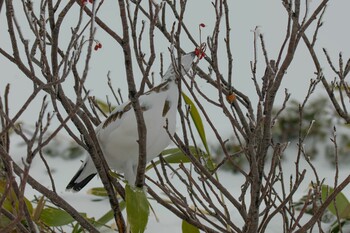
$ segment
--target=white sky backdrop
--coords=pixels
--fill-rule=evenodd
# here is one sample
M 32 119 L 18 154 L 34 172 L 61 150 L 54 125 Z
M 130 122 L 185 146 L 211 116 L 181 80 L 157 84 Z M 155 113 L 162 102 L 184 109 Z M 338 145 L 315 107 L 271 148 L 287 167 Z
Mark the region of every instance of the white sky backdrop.
M 257 99 L 255 93 L 255 89 L 251 80 L 250 62 L 253 58 L 253 31 L 256 26 L 260 26 L 260 30 L 264 36 L 268 53 L 270 59 L 276 59 L 280 47 L 284 38 L 287 19 L 285 11 L 280 1 L 272 0 L 257 1 L 251 0 L 229 1 L 230 8 L 231 44 L 234 59 L 233 82 L 236 88 L 250 97 L 255 107 Z M 88 79 L 86 85 L 97 98 L 104 99 L 107 94 L 113 99 L 107 85 L 106 72 L 111 71 L 112 81 L 115 87 L 120 87 L 125 98 L 128 95 L 124 72 L 123 55 L 118 45 L 106 35 L 102 30 L 98 29 L 96 37 L 103 45 L 101 50 L 94 52 Z M 316 45 L 316 52 L 322 59 L 322 65 L 328 78 L 333 78 L 322 51 L 323 47 L 327 49 L 336 63 L 338 52 L 342 52 L 345 61 L 350 54 L 350 35 L 349 31 L 350 13 L 350 0 L 339 0 L 331 1 L 324 16 L 324 24 L 319 33 L 319 38 Z M 309 78 L 315 78 L 314 73 L 315 69 L 309 55 L 301 41 L 295 58 L 282 84 L 277 102 L 281 104 L 284 96 L 284 88 L 287 88 L 292 95 L 292 99 L 302 100 L 306 94 Z M 2 96 L 6 83 L 11 83 L 10 105 L 12 114 L 16 113 L 31 92 L 32 85 L 23 74 L 17 72 L 16 67 L 0 56 L 0 92 Z M 188 8 L 185 17 L 185 22 L 198 39 L 198 24 L 203 23 L 207 25 L 203 30 L 203 38 L 211 34 L 215 18 L 210 0 L 191 0 L 188 4 Z M 117 2 L 107 0 L 101 10 L 100 17 L 110 23 L 111 27 L 120 32 Z M 55 176 L 62 182 L 58 182 L 58 192 L 64 192 L 65 185 L 73 174 L 79 163 L 70 161 L 69 164 L 65 164 L 63 169 L 58 168 L 58 172 Z M 8 38 L 4 8 L 0 16 L 0 47 L 10 52 L 10 44 Z M 41 99 L 37 98 L 20 120 L 30 124 L 34 125 L 37 114 L 36 113 Z M 157 53 L 164 52 L 165 68 L 169 65 L 168 49 L 169 45 L 162 37 L 156 36 L 156 45 Z M 227 129 L 226 122 L 216 116 L 215 109 L 209 109 L 211 115 L 220 131 L 229 137 L 230 133 Z M 264 61 L 259 47 L 258 56 L 261 65 L 258 71 L 258 78 L 264 74 Z M 185 38 L 181 43 L 188 52 L 194 49 L 193 45 L 189 44 Z M 60 37 L 63 42 L 69 37 L 69 29 L 71 25 L 67 24 L 67 34 L 61 33 Z M 223 71 L 225 75 L 226 56 L 223 49 L 219 56 L 222 56 Z M 155 74 L 159 79 L 159 60 L 157 60 L 154 69 Z M 67 198 L 75 202 L 75 194 L 70 194 Z M 325 94 L 321 86 L 317 90 L 317 94 Z M 207 84 L 200 83 L 205 93 L 207 89 Z M 99 182 L 96 178 L 91 186 L 97 186 Z M 319 2 L 315 0 L 310 3 L 312 7 Z M 73 23 L 77 15 L 70 14 Z M 72 91 L 72 86 L 67 85 L 67 92 Z M 18 18 L 24 22 L 23 16 L 19 14 Z M 28 31 L 23 26 L 25 36 Z M 45 171 L 40 164 L 39 169 Z M 215 92 L 208 95 L 215 96 Z M 140 83 L 140 78 L 135 81 Z M 204 62 L 201 67 L 205 68 Z M 148 47 L 146 42 L 144 48 Z
M 256 26 L 260 26 L 260 30 L 264 36 L 269 58 L 275 60 L 284 38 L 287 19 L 285 11 L 280 1 L 272 0 L 259 1 L 247 0 L 245 1 L 230 1 L 231 46 L 234 60 L 233 79 L 233 85 L 251 98 L 253 106 L 256 106 L 257 97 L 251 79 L 250 62 L 253 58 L 253 31 Z M 103 48 L 97 52 L 93 52 L 93 56 L 86 85 L 97 98 L 104 99 L 107 94 L 113 100 L 107 85 L 107 72 L 110 71 L 113 85 L 122 89 L 123 97 L 127 98 L 127 87 L 125 77 L 122 51 L 116 43 L 99 28 L 95 37 L 103 44 Z M 331 56 L 336 60 L 339 52 L 343 52 L 345 60 L 349 54 L 349 40 L 350 34 L 348 29 L 350 1 L 344 0 L 330 1 L 324 19 L 324 24 L 319 33 L 319 38 L 316 44 L 316 51 L 322 59 L 322 65 L 328 78 L 334 78 L 333 74 L 329 75 L 330 69 L 324 58 L 322 47 L 327 48 Z M 277 103 L 281 103 L 284 96 L 284 88 L 288 88 L 293 98 L 301 100 L 306 94 L 308 79 L 316 77 L 312 74 L 315 70 L 309 55 L 301 41 L 295 58 L 289 69 L 280 89 Z M 32 84 L 21 74 L 16 71 L 16 67 L 1 57 L 0 62 L 1 69 L 0 90 L 2 94 L 6 83 L 12 83 L 11 97 L 11 111 L 15 113 L 31 91 Z M 203 30 L 202 37 L 209 36 L 214 26 L 215 17 L 211 1 L 203 0 L 190 0 L 184 21 L 193 33 L 195 38 L 199 41 L 198 30 L 198 24 L 203 23 L 207 25 Z M 115 31 L 120 32 L 120 22 L 116 1 L 106 1 L 99 14 Z M 1 47 L 10 50 L 4 9 L 0 17 L 0 35 Z M 162 51 L 165 55 L 164 67 L 168 67 L 169 62 L 168 49 L 169 43 L 160 36 L 155 35 L 157 55 Z M 77 19 L 76 11 L 70 15 L 68 23 L 63 25 L 68 29 L 59 35 L 63 44 L 69 37 L 69 29 Z M 222 39 L 220 63 L 222 72 L 226 76 L 226 57 L 224 44 Z M 259 61 L 258 78 L 264 74 L 264 62 L 260 48 L 258 48 L 258 57 Z M 29 110 L 23 117 L 23 121 L 32 115 L 41 99 L 29 106 L 34 110 Z M 191 52 L 194 48 L 185 37 L 182 42 L 186 51 Z M 153 69 L 157 81 L 159 82 L 159 59 L 157 59 Z M 203 83 L 201 88 L 212 96 L 216 95 L 208 86 L 210 85 Z M 72 85 L 67 85 L 66 92 L 72 94 Z M 141 77 L 136 73 L 136 83 L 140 83 Z M 28 34 L 27 28 L 23 25 L 24 36 Z M 311 7 L 318 3 L 320 1 L 311 1 Z M 18 18 L 24 21 L 21 14 L 17 11 Z M 147 49 L 148 42 L 145 40 L 143 48 Z M 223 37 L 225 32 L 223 27 L 221 31 Z M 204 61 L 201 66 L 206 70 Z M 169 19 L 169 28 L 173 20 Z M 138 68 L 135 62 L 133 67 Z M 221 128 L 226 128 L 224 123 Z

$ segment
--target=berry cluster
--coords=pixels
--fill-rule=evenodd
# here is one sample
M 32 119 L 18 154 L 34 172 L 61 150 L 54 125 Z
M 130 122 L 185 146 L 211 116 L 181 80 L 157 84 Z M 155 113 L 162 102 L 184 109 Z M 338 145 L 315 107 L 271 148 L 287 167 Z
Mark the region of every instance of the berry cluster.
M 200 42 L 200 46 L 195 48 L 195 55 L 200 59 L 201 59 L 206 56 L 205 52 L 206 48 L 206 44 L 204 41 L 202 44 L 201 33 L 201 28 L 204 28 L 206 25 L 204 23 L 200 23 L 199 26 L 199 32 Z
M 196 56 L 200 59 L 201 59 L 207 55 L 205 54 L 206 48 L 206 44 L 204 41 L 200 46 L 195 48 L 195 52 L 194 50 Z
M 201 58 L 205 57 L 206 54 L 205 53 L 202 49 L 201 47 L 196 47 L 195 50 L 195 54 L 199 59 L 203 59 Z
M 99 42 L 98 41 L 94 47 L 94 50 L 97 51 L 97 50 L 102 48 L 102 44 Z

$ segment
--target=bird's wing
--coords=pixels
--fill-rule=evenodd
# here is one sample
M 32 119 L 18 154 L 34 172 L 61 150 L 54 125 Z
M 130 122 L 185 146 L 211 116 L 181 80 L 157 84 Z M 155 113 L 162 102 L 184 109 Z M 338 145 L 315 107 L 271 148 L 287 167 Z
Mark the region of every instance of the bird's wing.
M 106 119 L 97 127 L 96 132 L 109 128 L 114 128 L 111 130 L 114 130 L 119 127 L 120 123 L 121 125 L 124 119 L 130 116 L 129 114 L 134 114 L 130 100 L 116 107 Z M 169 86 L 169 80 L 168 80 L 164 82 L 146 92 L 142 95 L 139 97 L 139 101 L 140 105 L 142 111 L 145 111 L 149 109 L 151 103 L 153 98 L 157 98 L 157 94 L 168 90 Z M 111 127 L 112 125 L 113 123 L 113 127 Z
M 98 134 L 102 132 L 109 134 L 120 126 L 124 120 L 126 118 L 130 117 L 129 115 L 133 113 L 132 105 L 130 101 L 128 101 L 116 107 L 111 113 L 96 129 L 96 133 Z
M 134 111 L 132 107 L 132 102 L 131 104 L 130 100 L 116 107 L 112 112 L 96 129 L 96 133 L 100 140 L 107 139 L 112 133 L 115 134 L 119 129 L 122 124 L 125 130 L 125 126 L 129 128 L 137 129 L 137 125 Z M 157 86 L 149 90 L 139 97 L 139 101 L 141 109 L 144 112 L 151 110 L 154 106 L 154 103 L 159 101 L 159 98 L 165 98 L 164 92 L 166 92 L 169 88 L 169 84 L 170 80 L 166 80 L 168 81 L 163 82 Z M 135 131 L 135 135 L 138 135 L 136 129 Z M 118 134 L 122 134 L 125 132 L 118 132 Z
M 122 124 L 126 124 L 128 125 L 132 124 L 135 117 L 135 114 L 133 109 L 132 104 L 129 100 L 123 104 L 116 107 L 111 113 L 96 129 L 96 133 L 99 134 L 103 132 L 104 136 L 108 135 L 118 129 Z M 152 99 L 151 94 L 149 95 L 142 95 L 139 99 L 141 110 L 144 111 L 148 110 L 150 107 L 149 99 Z M 136 126 L 136 122 L 134 122 L 135 124 Z

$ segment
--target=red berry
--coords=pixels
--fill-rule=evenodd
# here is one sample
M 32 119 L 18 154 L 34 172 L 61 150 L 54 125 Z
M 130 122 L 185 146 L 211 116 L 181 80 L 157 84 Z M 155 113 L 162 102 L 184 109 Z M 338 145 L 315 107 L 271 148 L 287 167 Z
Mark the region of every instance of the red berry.
M 205 54 L 201 49 L 197 47 L 195 50 L 195 55 L 200 59 L 202 59 L 205 55 Z
M 98 45 L 98 48 L 102 48 L 102 44 L 100 43 L 96 44 Z
M 203 23 L 199 24 L 200 27 L 204 27 L 207 26 Z
M 94 47 L 94 49 L 96 52 L 99 48 L 100 47 L 96 44 Z
M 195 55 L 198 56 L 199 54 L 199 49 L 197 48 L 195 48 Z
M 226 96 L 226 100 L 231 104 L 236 100 L 236 97 L 234 93 L 230 94 Z
M 89 0 L 90 3 L 93 3 L 93 0 Z

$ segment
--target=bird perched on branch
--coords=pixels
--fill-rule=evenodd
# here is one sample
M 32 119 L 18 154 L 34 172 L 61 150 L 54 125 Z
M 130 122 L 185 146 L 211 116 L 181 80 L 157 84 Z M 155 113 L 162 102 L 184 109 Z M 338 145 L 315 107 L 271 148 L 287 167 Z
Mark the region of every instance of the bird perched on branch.
M 136 174 L 138 163 L 139 150 L 138 139 L 138 127 L 135 114 L 130 100 L 116 107 L 110 115 L 95 130 L 100 147 L 110 168 L 124 174 L 124 176 L 130 185 L 134 185 L 136 178 Z M 146 147 L 147 163 L 157 156 L 170 144 L 171 140 L 169 136 L 175 134 L 176 122 L 176 114 L 179 96 L 179 92 L 176 80 L 176 74 L 177 64 L 171 64 L 163 77 L 161 84 L 153 88 L 139 97 L 139 101 L 143 115 L 147 131 L 146 142 Z M 67 186 L 67 190 L 79 191 L 98 173 L 90 156 L 87 157 L 80 168 Z M 181 57 L 181 72 L 183 76 L 190 70 L 195 57 L 201 58 L 203 54 L 198 52 L 198 48 L 193 52 L 186 54 Z

